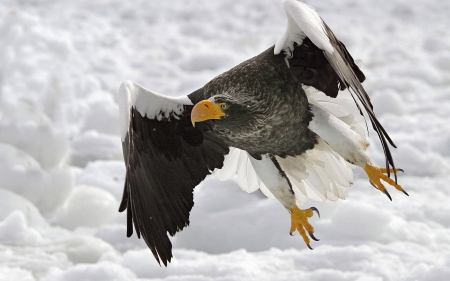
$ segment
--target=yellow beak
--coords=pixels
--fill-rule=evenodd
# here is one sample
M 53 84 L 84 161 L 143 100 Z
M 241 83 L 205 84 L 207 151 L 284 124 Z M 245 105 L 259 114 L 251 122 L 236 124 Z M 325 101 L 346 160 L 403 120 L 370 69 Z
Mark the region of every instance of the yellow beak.
M 191 112 L 191 121 L 193 126 L 195 127 L 195 123 L 207 120 L 214 119 L 219 119 L 224 116 L 225 116 L 225 114 L 221 108 L 221 105 L 219 104 L 214 103 L 208 100 L 202 100 L 194 106 Z

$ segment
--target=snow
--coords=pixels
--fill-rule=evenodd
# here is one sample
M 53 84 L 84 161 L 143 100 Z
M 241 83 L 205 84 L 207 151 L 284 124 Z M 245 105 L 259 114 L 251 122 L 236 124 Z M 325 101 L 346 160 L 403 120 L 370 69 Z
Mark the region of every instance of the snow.
M 97 187 L 81 185 L 79 186 L 70 193 L 58 213 L 58 218 L 56 219 L 59 224 L 69 229 L 74 229 L 81 226 L 89 226 L 93 227 L 107 223 L 114 219 L 117 215 L 116 206 L 119 204 L 112 194 Z
M 0 280 L 326 280 L 446 280 L 450 274 L 450 177 L 450 52 L 449 20 L 450 1 L 394 1 L 344 0 L 307 1 L 327 23 L 355 57 L 363 61 L 362 68 L 368 78 L 364 84 L 373 101 L 377 116 L 398 146 L 393 152 L 396 166 L 404 168 L 398 179 L 409 195 L 389 189 L 393 201 L 371 187 L 361 169 L 356 170 L 355 181 L 346 200 L 322 203 L 307 201 L 303 207 L 316 206 L 322 218 L 312 217 L 311 222 L 320 241 L 312 243 L 313 251 L 308 250 L 299 236 L 289 237 L 290 217 L 281 205 L 257 192 L 246 194 L 233 180 L 222 182 L 210 176 L 195 191 L 195 205 L 191 213 L 191 225 L 173 238 L 174 258 L 167 268 L 160 268 L 143 241 L 134 237 L 126 238 L 126 215 L 117 211 L 121 196 L 125 170 L 121 151 L 118 104 L 118 88 L 123 81 L 132 80 L 154 91 L 176 97 L 188 94 L 225 70 L 273 45 L 286 29 L 286 18 L 281 0 L 216 1 L 194 0 L 187 6 L 183 0 L 163 1 L 87 1 L 21 1 L 5 0 L 0 2 Z M 374 131 L 370 131 L 369 155 L 376 164 L 384 165 L 382 149 Z

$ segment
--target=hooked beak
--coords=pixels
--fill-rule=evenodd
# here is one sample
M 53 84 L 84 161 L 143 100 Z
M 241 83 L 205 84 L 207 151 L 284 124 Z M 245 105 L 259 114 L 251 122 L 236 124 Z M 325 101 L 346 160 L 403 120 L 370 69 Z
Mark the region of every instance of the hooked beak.
M 202 100 L 194 106 L 191 112 L 191 121 L 193 126 L 195 127 L 195 123 L 207 120 L 214 119 L 219 119 L 224 116 L 225 116 L 225 114 L 221 108 L 221 105 L 219 104 L 214 103 L 209 100 Z

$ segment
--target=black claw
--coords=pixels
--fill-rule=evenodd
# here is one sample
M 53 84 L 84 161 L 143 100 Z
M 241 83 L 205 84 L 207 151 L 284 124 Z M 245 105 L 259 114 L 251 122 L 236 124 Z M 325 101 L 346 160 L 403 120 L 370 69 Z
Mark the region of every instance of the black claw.
M 294 236 L 294 233 L 293 232 L 289 232 L 290 236 Z
M 309 245 L 311 244 L 308 243 L 306 244 L 309 249 L 312 250 L 314 249 Z
M 369 182 L 374 188 L 378 190 L 379 189 L 376 185 L 369 181 Z
M 404 189 L 400 190 L 406 195 L 409 196 L 409 195 Z
M 403 173 L 404 173 L 404 170 L 399 168 L 398 167 L 397 172 L 399 171 Z
M 316 241 L 320 241 L 320 239 L 318 239 L 314 236 L 313 232 L 308 232 L 310 237 L 314 240 Z
M 391 202 L 392 200 L 392 199 L 388 191 L 387 190 L 386 188 L 384 191 L 384 192 L 386 195 L 390 200 Z
M 317 208 L 315 207 L 311 207 L 308 209 L 312 209 L 311 210 L 316 212 L 319 218 L 320 218 L 320 214 Z

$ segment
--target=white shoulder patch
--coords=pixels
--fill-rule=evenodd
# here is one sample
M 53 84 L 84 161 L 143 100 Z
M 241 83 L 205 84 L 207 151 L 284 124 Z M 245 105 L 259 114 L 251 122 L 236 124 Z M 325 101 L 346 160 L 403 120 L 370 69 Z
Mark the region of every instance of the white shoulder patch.
M 311 87 L 305 89 L 306 94 L 311 107 L 311 111 L 314 116 L 308 127 L 319 136 L 337 153 L 346 160 L 358 166 L 363 167 L 369 160 L 365 152 L 366 148 L 368 147 L 368 143 L 365 138 L 364 122 L 364 118 L 360 113 L 348 91 L 341 92 L 336 98 L 331 98 Z
M 132 81 L 127 81 L 122 83 L 119 89 L 119 95 L 118 99 L 119 103 L 120 125 L 121 129 L 121 137 L 123 141 L 127 133 L 130 122 L 130 109 L 134 107 L 142 116 L 146 116 L 147 118 L 160 120 L 165 117 L 173 117 L 175 118 L 183 112 L 183 105 L 192 105 L 192 103 L 187 96 L 177 97 L 169 97 L 151 91 Z
M 305 91 L 309 103 L 318 107 L 319 107 L 342 121 L 346 124 L 350 126 L 351 129 L 357 133 L 362 137 L 366 136 L 365 126 L 365 122 L 364 116 L 362 116 L 351 95 L 348 90 L 340 91 L 338 96 L 334 98 L 328 96 L 322 92 L 310 86 L 303 86 L 303 90 Z
M 323 21 L 314 9 L 307 4 L 294 0 L 286 0 L 284 3 L 284 7 L 287 17 L 288 23 L 286 31 L 278 40 L 275 45 L 274 53 L 275 55 L 279 54 L 282 50 L 289 54 L 294 48 L 294 43 L 301 45 L 305 37 L 307 37 L 319 48 L 329 53 L 333 53 L 334 49 L 326 32 Z

